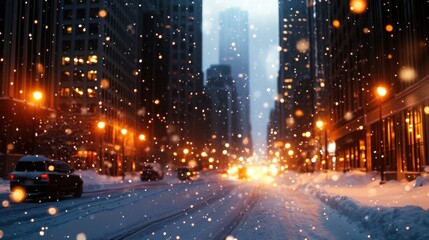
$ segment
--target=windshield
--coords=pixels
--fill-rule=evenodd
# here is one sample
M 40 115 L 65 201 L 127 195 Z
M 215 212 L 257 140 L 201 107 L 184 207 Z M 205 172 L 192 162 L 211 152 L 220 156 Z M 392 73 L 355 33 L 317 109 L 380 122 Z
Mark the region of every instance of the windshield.
M 41 172 L 46 171 L 45 164 L 44 162 L 18 162 L 15 171 L 24 172 Z

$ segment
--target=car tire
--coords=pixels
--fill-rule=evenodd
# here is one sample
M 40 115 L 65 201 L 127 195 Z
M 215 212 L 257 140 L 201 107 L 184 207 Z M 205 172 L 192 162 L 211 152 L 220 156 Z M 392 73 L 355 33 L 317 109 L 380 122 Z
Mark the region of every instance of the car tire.
M 83 188 L 82 184 L 79 184 L 76 189 L 73 195 L 73 197 L 78 198 L 82 196 Z
M 52 201 L 56 201 L 60 200 L 61 194 L 61 193 L 58 188 L 54 188 L 49 194 L 48 196 L 48 200 Z

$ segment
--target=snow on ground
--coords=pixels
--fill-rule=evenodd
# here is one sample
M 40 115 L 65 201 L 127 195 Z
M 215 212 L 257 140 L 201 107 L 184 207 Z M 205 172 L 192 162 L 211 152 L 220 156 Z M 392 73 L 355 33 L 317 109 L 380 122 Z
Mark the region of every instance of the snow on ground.
M 268 183 L 278 190 L 265 193 L 260 204 L 254 208 L 255 214 L 249 215 L 247 220 L 236 228 L 233 232 L 235 236 L 243 235 L 240 229 L 250 227 L 256 230 L 261 227 L 272 228 L 272 236 L 264 236 L 273 239 L 279 239 L 276 234 L 282 235 L 282 223 L 288 223 L 287 218 L 293 217 L 293 211 L 303 211 L 312 207 L 312 203 L 303 203 L 289 202 L 287 198 L 288 191 L 292 190 L 314 196 L 330 208 L 309 212 L 319 212 L 321 216 L 309 215 L 307 220 L 303 220 L 302 226 L 285 226 L 301 231 L 305 231 L 311 234 L 312 229 L 317 230 L 320 226 L 306 224 L 310 222 L 318 222 L 317 218 L 326 218 L 326 221 L 318 221 L 325 225 L 324 229 L 337 228 L 339 233 L 345 217 L 351 222 L 355 222 L 365 229 L 371 229 L 371 233 L 364 233 L 366 238 L 371 239 L 429 239 L 429 177 L 425 174 L 413 182 L 401 181 L 389 181 L 385 184 L 379 185 L 379 175 L 375 173 L 368 173 L 357 171 L 345 172 L 334 172 L 307 174 L 299 174 L 292 172 L 285 173 Z M 126 176 L 125 181 L 120 177 L 112 177 L 99 175 L 92 171 L 88 170 L 78 172 L 84 181 L 84 193 L 106 189 L 121 188 L 125 185 L 129 186 L 142 184 L 138 176 Z M 0 180 L 0 194 L 9 194 L 9 189 L 8 181 Z M 164 180 L 169 184 L 179 181 L 173 176 L 169 176 Z M 206 172 L 201 174 L 205 178 L 218 175 Z M 275 210 L 281 208 L 291 210 L 286 214 Z M 326 239 L 330 239 L 330 232 L 326 232 Z M 285 220 L 272 224 L 279 218 Z M 281 198 L 281 201 L 274 201 L 275 198 Z M 345 232 L 344 240 L 349 233 Z M 282 206 L 275 206 L 281 202 Z M 268 221 L 271 217 L 275 221 Z M 272 222 L 269 224 L 262 224 L 265 222 Z

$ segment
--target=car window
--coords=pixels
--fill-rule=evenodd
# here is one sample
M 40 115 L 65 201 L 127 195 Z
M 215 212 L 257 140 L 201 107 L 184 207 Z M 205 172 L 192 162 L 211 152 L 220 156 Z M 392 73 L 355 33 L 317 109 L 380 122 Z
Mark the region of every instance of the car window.
M 32 172 L 42 172 L 46 170 L 44 162 L 18 162 L 18 163 L 15 170 L 17 171 Z
M 64 173 L 68 173 L 72 172 L 71 166 L 70 168 L 66 163 L 60 161 L 56 161 L 55 164 L 55 171 L 58 172 Z

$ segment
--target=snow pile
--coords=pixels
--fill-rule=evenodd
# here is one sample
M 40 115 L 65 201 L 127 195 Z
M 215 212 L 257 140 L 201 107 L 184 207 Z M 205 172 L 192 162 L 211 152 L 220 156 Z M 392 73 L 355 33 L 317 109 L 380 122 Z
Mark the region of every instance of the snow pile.
M 426 208 L 429 197 L 429 185 L 425 176 L 420 179 L 412 182 L 400 181 L 389 181 L 384 185 L 380 185 L 376 174 L 353 171 L 345 174 L 339 173 L 322 173 L 311 175 L 298 176 L 304 184 L 299 188 L 313 195 L 351 221 L 356 222 L 364 228 L 370 230 L 371 234 L 367 238 L 378 239 L 429 239 L 429 211 L 424 209 L 418 204 L 414 205 L 416 199 L 420 200 Z M 395 199 L 402 199 L 402 202 L 394 200 Z M 422 185 L 417 184 L 422 181 Z

